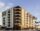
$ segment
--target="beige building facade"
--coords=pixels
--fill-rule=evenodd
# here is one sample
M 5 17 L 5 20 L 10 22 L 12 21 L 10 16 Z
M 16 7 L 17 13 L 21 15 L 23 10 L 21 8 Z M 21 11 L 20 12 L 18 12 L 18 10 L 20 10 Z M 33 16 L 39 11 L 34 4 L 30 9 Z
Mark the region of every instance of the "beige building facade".
M 31 14 L 24 10 L 25 9 L 19 6 L 17 6 L 12 8 L 11 8 L 3 12 L 2 13 L 3 22 L 3 26 L 6 26 L 8 28 L 20 29 L 31 28 L 35 27 L 35 24 L 34 26 L 36 18 L 34 17 L 33 19 L 33 16 Z

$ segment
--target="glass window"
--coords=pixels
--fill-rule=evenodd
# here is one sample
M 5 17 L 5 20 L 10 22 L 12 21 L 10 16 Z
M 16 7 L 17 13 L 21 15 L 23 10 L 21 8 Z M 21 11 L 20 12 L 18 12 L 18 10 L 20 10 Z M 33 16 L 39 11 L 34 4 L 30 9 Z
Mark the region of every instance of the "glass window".
M 2 24 L 5 25 L 5 23 Z
M 5 18 L 3 18 L 3 25 L 5 25 Z
M 10 13 L 10 10 L 7 12 Z
M 8 27 L 10 27 L 10 21 L 8 21 Z
M 10 27 L 10 24 L 7 26 Z
M 7 15 L 10 16 L 10 14 Z
M 8 18 L 8 21 L 10 21 L 10 18 Z
M 5 19 L 4 17 L 3 19 Z
M 8 27 L 10 27 L 10 9 L 8 12 Z
M 6 12 L 4 12 L 3 11 L 2 16 L 5 16 L 6 14 Z

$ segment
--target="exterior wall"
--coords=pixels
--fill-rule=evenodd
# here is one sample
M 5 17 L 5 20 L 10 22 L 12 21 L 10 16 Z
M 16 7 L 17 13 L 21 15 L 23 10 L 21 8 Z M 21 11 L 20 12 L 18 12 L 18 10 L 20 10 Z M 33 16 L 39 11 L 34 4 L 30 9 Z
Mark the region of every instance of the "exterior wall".
M 22 14 L 21 15 L 22 19 L 21 24 L 22 22 L 21 28 L 24 28 L 24 12 L 25 12 L 23 8 L 22 10 Z
M 30 13 L 26 12 L 22 7 L 21 9 L 19 8 L 21 10 L 20 14 L 21 12 L 20 18 L 21 16 L 21 23 L 16 23 L 15 24 L 13 19 L 16 18 L 14 16 L 14 12 L 13 8 L 11 8 L 8 10 L 6 12 L 6 16 L 2 16 L 5 17 L 5 26 L 8 28 L 13 28 L 14 26 L 14 24 L 18 25 L 22 28 L 20 29 L 27 28 L 31 28 L 35 27 L 34 23 L 35 25 L 35 20 L 37 19 L 33 18 L 33 17 Z M 10 10 L 10 27 L 8 27 L 8 11 Z M 17 9 L 17 8 L 16 7 L 16 9 Z
M 29 13 L 27 13 L 27 22 L 28 26 L 27 24 L 28 28 L 35 28 L 35 24 L 36 18 L 32 18 L 34 17 Z
M 32 15 L 29 15 L 29 28 L 33 28 L 32 24 L 33 26 L 32 22 L 33 24 Z
M 24 28 L 28 28 L 28 23 L 27 16 L 27 12 L 25 10 L 24 19 Z
M 36 19 L 33 19 L 33 28 L 37 27 L 35 25 L 35 23 Z
M 3 18 L 5 17 L 5 25 L 3 25 L 4 27 L 7 26 L 7 14 L 6 15 L 2 16 L 2 20 L 3 20 Z M 7 13 L 6 11 L 3 11 Z M 2 22 L 4 22 L 2 21 Z M 3 15 L 3 14 L 2 15 Z
M 10 9 L 7 11 L 6 15 L 7 13 L 6 17 L 7 16 L 6 20 L 7 18 L 6 23 L 7 28 L 12 28 L 13 26 L 13 11 L 14 10 Z M 8 11 L 10 10 L 10 27 L 8 27 Z
M 40 25 L 38 25 L 37 28 L 40 29 Z
M 15 29 L 18 29 L 18 28 L 21 29 L 21 26 L 22 26 L 22 14 L 23 13 L 21 8 L 14 8 L 14 12 L 15 14 L 14 15 L 16 15 L 14 16 L 14 20 L 15 22 L 14 22 L 14 27 L 15 27 Z M 17 9 L 20 11 L 17 11 Z M 18 16 L 18 15 L 20 15 Z M 15 17 L 16 16 L 16 17 Z M 16 19 L 15 18 L 16 18 Z M 18 18 L 18 19 L 17 19 Z M 19 27 L 20 27 L 20 28 Z
M 7 15 L 8 17 L 8 11 L 6 11 L 6 16 L 5 20 L 6 18 L 5 23 L 6 28 L 8 25 L 8 20 Z
M 5 17 L 5 26 L 8 28 L 12 28 L 13 26 L 13 11 L 14 10 L 10 9 L 6 11 L 4 12 L 6 12 L 6 16 L 2 16 Z M 10 10 L 10 27 L 8 27 L 8 11 Z M 3 24 L 3 26 L 4 26 L 4 25 Z
M 10 23 L 11 21 L 10 25 L 12 29 L 13 27 L 13 8 L 11 8 L 10 11 Z

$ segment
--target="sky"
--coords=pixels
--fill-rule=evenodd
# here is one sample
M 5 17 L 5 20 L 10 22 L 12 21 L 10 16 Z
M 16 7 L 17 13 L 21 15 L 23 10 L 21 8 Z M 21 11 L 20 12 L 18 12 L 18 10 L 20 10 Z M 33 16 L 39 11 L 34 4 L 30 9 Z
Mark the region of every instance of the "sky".
M 30 12 L 33 16 L 37 17 L 37 21 L 40 21 L 40 0 L 0 0 L 0 25 L 2 25 L 2 14 L 1 13 L 6 10 L 10 8 L 18 5 L 25 8 L 26 10 L 26 11 Z

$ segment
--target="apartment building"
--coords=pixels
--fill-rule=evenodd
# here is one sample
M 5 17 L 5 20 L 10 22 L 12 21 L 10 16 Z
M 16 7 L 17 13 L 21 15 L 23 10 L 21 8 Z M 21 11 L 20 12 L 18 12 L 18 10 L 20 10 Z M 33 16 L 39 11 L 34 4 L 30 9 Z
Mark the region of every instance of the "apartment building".
M 34 15 L 32 19 L 33 20 L 32 23 L 33 21 L 32 25 L 35 30 L 36 27 L 36 23 L 34 22 L 38 20 L 37 19 Z
M 35 21 L 36 25 L 36 30 L 40 30 L 40 21 Z
M 27 11 L 25 15 L 24 26 L 25 28 L 23 29 L 35 29 L 35 22 L 37 19 L 37 18 L 28 12 Z
M 27 25 L 28 23 L 27 28 L 29 28 L 34 29 L 35 27 L 35 21 L 38 19 L 36 17 L 29 13 L 27 13 L 27 22 L 28 20 Z
M 12 28 L 15 27 L 13 28 L 18 29 L 18 27 L 21 29 L 25 28 L 24 27 L 24 23 L 25 17 L 24 19 L 25 15 L 25 10 L 19 6 L 18 6 L 11 8 L 3 12 L 2 12 L 3 24 L 4 28 L 6 26 L 8 28 Z
M 13 10 L 11 9 L 9 9 L 3 12 L 2 13 L 2 17 L 3 21 L 2 22 L 4 27 L 8 28 L 12 28 L 13 26 Z
M 15 6 L 17 7 L 12 7 L 12 8 L 5 10 L 7 11 L 2 12 L 3 25 L 3 26 L 7 28 L 20 29 L 28 28 L 33 27 L 34 22 L 35 23 L 34 19 L 35 19 L 31 14 L 26 11 L 25 10 L 25 9 L 19 6 Z M 34 24 L 34 26 L 35 26 L 35 25 Z

